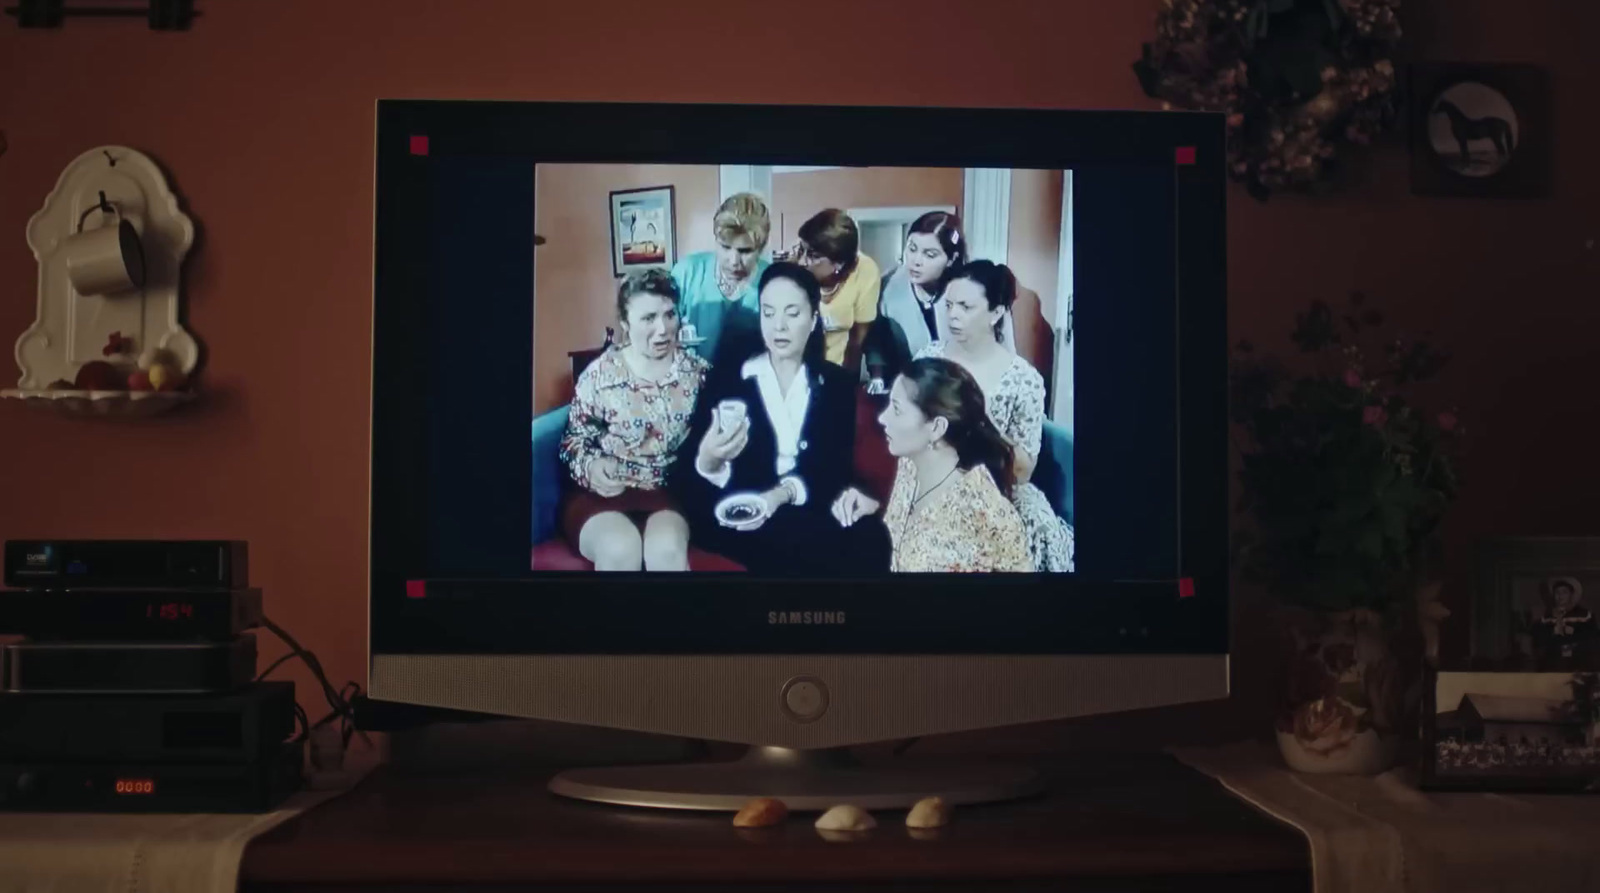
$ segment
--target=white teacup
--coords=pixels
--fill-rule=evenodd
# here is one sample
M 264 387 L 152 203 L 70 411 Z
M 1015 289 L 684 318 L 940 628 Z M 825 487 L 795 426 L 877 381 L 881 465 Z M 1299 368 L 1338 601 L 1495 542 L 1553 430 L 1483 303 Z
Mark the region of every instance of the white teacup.
M 81 295 L 110 295 L 144 287 L 146 274 L 141 240 L 133 224 L 121 216 L 120 210 L 106 200 L 102 191 L 99 203 L 91 206 L 81 214 L 76 232 L 65 239 L 61 249 L 65 256 L 67 277 L 75 291 Z M 97 210 L 107 219 L 99 228 L 84 230 L 84 224 Z
M 747 405 L 743 400 L 735 399 L 726 399 L 719 402 L 717 406 L 717 413 L 720 431 L 727 432 L 735 430 L 747 417 Z
M 692 324 L 686 323 L 680 326 L 679 338 L 680 342 L 692 342 L 697 340 L 698 336 L 696 327 Z

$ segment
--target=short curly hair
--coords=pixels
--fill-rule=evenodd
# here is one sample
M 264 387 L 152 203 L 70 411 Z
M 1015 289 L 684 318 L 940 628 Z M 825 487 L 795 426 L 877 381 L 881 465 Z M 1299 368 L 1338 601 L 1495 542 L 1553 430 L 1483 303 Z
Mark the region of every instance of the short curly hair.
M 759 196 L 752 193 L 742 192 L 729 196 L 720 206 L 713 219 L 714 233 L 718 241 L 730 241 L 741 236 L 750 236 L 757 251 L 763 250 L 768 242 L 771 230 L 770 214 L 766 202 Z
M 628 305 L 633 298 L 641 294 L 653 294 L 670 300 L 676 308 L 681 302 L 681 293 L 676 283 L 666 270 L 657 267 L 629 273 L 619 284 L 617 295 L 617 309 L 619 321 L 626 322 Z

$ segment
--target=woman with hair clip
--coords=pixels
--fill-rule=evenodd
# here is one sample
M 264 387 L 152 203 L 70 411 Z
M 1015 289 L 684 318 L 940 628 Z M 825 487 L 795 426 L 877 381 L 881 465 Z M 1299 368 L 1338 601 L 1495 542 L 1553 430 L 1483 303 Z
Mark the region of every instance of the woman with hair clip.
M 1074 541 L 1072 528 L 1054 512 L 1042 491 L 1028 481 L 1040 456 L 1046 396 L 1043 378 L 1035 368 L 1006 345 L 1004 334 L 1016 296 L 1016 278 L 1006 266 L 978 259 L 950 273 L 944 296 L 947 337 L 923 347 L 917 357 L 938 357 L 956 362 L 970 373 L 984 394 L 988 416 L 1014 449 L 1016 486 L 1010 494 L 1023 520 L 1035 569 L 1042 572 L 1065 572 L 1074 570 Z
M 689 432 L 669 478 L 687 510 L 695 545 L 724 555 L 759 573 L 805 576 L 880 572 L 887 565 L 887 537 L 869 530 L 845 531 L 832 521 L 829 507 L 853 479 L 856 378 L 824 358 L 820 287 L 814 275 L 795 263 L 779 262 L 768 267 L 758 283 L 761 348 L 742 362 L 715 369 L 700 395 Z M 743 502 L 739 516 L 726 510 L 732 502 Z
M 879 417 L 892 455 L 898 457 L 897 472 L 883 520 L 892 544 L 890 567 L 894 572 L 954 572 L 1033 571 L 1021 519 L 1006 493 L 1012 486 L 1012 449 L 986 414 L 982 392 L 970 374 L 955 362 L 930 358 L 911 361 L 893 383 L 888 406 Z M 880 509 L 878 502 L 850 487 L 835 501 L 832 512 L 841 526 L 849 528 Z
M 968 261 L 968 246 L 960 218 L 951 212 L 935 211 L 923 214 L 910 225 L 900 265 L 883 280 L 878 319 L 868 340 L 867 357 L 869 393 L 882 394 L 902 367 L 931 342 L 947 337 L 945 311 L 941 298 L 952 273 Z M 1008 318 L 1004 332 L 1007 347 L 1014 349 L 1014 334 Z

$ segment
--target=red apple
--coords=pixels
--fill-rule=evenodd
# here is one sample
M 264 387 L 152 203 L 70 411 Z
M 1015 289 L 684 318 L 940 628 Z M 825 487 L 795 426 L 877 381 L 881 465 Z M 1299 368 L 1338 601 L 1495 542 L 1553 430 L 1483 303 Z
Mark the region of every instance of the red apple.
M 104 361 L 92 361 L 79 368 L 74 383 L 79 390 L 123 390 L 126 386 L 126 380 L 122 372 L 112 364 Z
M 149 373 L 143 370 L 134 371 L 129 377 L 128 384 L 128 389 L 132 391 L 149 391 L 154 390 Z

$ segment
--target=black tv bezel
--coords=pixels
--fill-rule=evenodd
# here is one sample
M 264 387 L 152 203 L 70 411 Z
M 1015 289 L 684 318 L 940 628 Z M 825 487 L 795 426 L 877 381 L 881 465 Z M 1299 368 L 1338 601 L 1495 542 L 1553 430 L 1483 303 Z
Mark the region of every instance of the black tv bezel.
M 1226 654 L 1228 647 L 1228 508 L 1224 128 L 1221 116 L 1208 114 L 1056 110 L 383 100 L 377 106 L 369 582 L 371 654 Z M 812 164 L 1066 169 L 1097 163 L 1147 162 L 1172 166 L 1177 197 L 1179 448 L 1178 576 L 1159 580 L 1097 580 L 1078 575 L 903 575 L 867 580 L 777 580 L 729 574 L 637 575 L 540 573 L 524 579 L 429 580 L 424 599 L 408 588 L 407 558 L 423 553 L 426 508 L 419 493 L 426 449 L 414 436 L 422 410 L 412 398 L 427 375 L 427 159 L 445 153 L 557 163 Z M 776 610 L 844 613 L 845 623 L 772 623 Z M 425 133 L 425 154 L 411 140 Z M 939 132 L 936 141 L 909 137 Z

